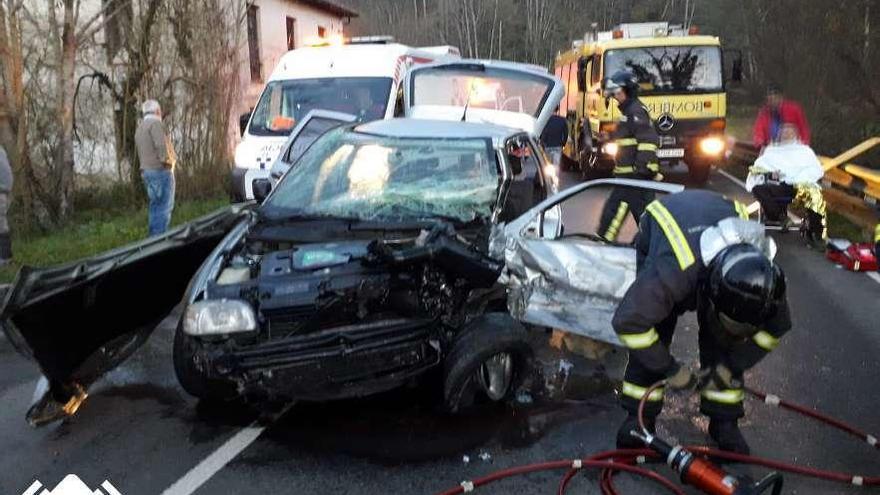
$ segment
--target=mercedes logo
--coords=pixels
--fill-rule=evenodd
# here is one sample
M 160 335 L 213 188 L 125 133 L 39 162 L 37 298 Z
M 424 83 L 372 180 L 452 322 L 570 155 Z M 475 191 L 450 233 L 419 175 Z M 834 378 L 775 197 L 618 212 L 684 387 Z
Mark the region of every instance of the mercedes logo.
M 675 126 L 675 121 L 672 115 L 668 113 L 664 113 L 659 116 L 656 122 L 658 129 L 665 132 L 670 130 Z

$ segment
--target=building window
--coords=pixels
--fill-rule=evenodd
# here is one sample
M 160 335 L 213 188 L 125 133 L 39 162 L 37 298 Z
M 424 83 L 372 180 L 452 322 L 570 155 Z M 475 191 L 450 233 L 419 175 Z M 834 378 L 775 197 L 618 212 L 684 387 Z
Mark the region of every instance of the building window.
M 257 83 L 262 82 L 259 37 L 259 29 L 258 20 L 259 8 L 254 5 L 250 5 L 247 10 L 247 28 L 249 55 L 249 60 L 251 81 Z
M 286 25 L 287 47 L 288 50 L 294 50 L 296 46 L 295 27 L 296 19 L 292 17 L 286 17 Z
M 322 39 L 325 38 L 326 34 L 326 28 L 322 26 L 318 26 L 318 37 Z

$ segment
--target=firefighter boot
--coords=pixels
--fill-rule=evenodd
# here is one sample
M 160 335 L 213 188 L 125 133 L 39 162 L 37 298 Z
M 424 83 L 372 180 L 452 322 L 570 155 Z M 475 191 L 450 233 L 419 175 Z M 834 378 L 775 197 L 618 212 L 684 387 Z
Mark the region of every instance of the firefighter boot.
M 750 449 L 737 424 L 737 420 L 733 419 L 725 419 L 711 418 L 709 426 L 709 435 L 718 445 L 720 449 L 731 452 L 745 455 L 749 455 Z
M 638 449 L 646 447 L 644 442 L 637 438 L 631 435 L 631 431 L 641 431 L 636 414 L 630 412 L 617 432 L 616 445 L 618 449 Z M 653 435 L 656 431 L 655 425 L 656 423 L 656 417 L 650 417 L 645 415 L 645 426 Z

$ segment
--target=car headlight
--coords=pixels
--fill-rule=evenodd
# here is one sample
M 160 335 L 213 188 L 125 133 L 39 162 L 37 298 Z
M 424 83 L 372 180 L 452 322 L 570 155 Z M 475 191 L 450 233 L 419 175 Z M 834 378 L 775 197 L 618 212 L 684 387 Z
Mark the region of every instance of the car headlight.
M 256 316 L 252 307 L 246 301 L 221 299 L 196 302 L 187 307 L 184 317 L 183 329 L 186 334 L 196 336 L 217 335 L 255 331 L 257 327 Z
M 546 177 L 553 177 L 553 178 L 557 177 L 557 168 L 554 164 L 550 163 L 549 163 L 544 166 L 544 173 Z
M 724 151 L 725 147 L 725 143 L 721 138 L 717 137 L 706 137 L 701 140 L 699 144 L 701 152 L 707 155 L 719 155 Z
M 603 153 L 611 157 L 616 157 L 619 149 L 618 143 L 611 142 L 603 145 L 602 149 Z

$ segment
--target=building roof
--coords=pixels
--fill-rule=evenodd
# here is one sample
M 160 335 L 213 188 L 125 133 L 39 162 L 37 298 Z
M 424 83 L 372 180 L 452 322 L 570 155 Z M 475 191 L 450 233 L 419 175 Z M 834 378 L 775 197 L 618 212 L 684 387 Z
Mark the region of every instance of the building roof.
M 357 12 L 341 4 L 340 2 L 327 0 L 298 0 L 299 2 L 341 17 L 358 17 L 359 15 Z

